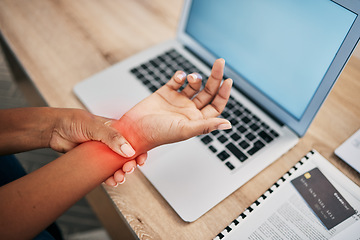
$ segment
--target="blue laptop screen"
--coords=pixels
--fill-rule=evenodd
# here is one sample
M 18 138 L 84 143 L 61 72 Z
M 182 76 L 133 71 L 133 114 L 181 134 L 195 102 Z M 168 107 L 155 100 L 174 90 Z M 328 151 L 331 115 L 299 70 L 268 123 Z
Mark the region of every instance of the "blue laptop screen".
M 329 0 L 258 0 L 254 1 L 244 0 L 229 0 L 225 1 L 211 0 L 193 0 L 185 31 L 215 56 L 224 58 L 229 66 L 254 87 L 263 93 L 283 109 L 299 120 L 302 116 L 329 67 L 343 41 L 356 18 L 356 14 Z

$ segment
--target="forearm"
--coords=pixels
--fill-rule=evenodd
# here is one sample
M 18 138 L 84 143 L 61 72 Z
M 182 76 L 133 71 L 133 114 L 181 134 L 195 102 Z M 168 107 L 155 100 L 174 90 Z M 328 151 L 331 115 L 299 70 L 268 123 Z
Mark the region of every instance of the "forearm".
M 45 108 L 21 108 L 0 110 L 0 153 L 2 155 L 15 153 L 38 148 L 48 147 L 52 127 L 57 116 L 56 109 L 49 108 L 43 107 Z
M 117 170 L 121 168 L 128 159 L 122 157 L 111 150 L 105 144 L 94 141 L 90 141 L 82 144 L 43 167 L 26 176 L 4 186 L 0 188 L 0 239 L 8 239 L 17 238 L 21 239 L 33 237 L 44 229 L 61 215 L 65 211 L 94 188 L 100 184 L 110 176 Z M 120 132 L 124 132 L 127 137 L 131 139 L 131 143 L 137 151 L 136 155 L 148 150 L 141 140 L 136 134 L 132 134 L 133 128 L 125 121 L 121 120 L 116 122 L 116 127 Z
M 96 142 L 88 142 L 79 146 L 43 167 L 26 176 L 4 186 L 0 188 L 0 239 L 27 239 L 33 237 L 47 227 L 50 223 L 54 221 L 65 211 L 90 191 L 101 183 L 123 165 L 127 160 L 112 151 L 102 143 Z

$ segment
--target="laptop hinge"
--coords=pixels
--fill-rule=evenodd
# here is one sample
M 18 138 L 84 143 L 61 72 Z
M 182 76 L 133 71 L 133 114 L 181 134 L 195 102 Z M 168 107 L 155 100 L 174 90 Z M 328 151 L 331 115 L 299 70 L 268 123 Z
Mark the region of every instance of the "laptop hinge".
M 237 86 L 233 85 L 233 87 L 243 95 L 255 105 L 260 109 L 274 121 L 279 125 L 280 125 L 281 127 L 285 125 L 277 118 L 274 115 L 257 103 L 249 96 L 239 88 Z M 195 57 L 199 60 L 204 64 L 210 68 L 212 67 L 210 64 L 205 61 L 187 46 L 183 45 L 186 50 Z M 225 73 L 224 75 L 224 79 L 228 78 Z

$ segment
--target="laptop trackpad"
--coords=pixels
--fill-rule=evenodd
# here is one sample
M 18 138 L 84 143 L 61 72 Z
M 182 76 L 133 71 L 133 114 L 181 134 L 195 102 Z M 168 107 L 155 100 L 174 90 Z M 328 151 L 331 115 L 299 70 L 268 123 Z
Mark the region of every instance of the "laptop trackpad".
M 218 201 L 216 195 L 211 189 L 218 189 L 216 186 L 222 183 L 218 176 L 224 176 L 223 171 L 228 173 L 229 171 L 219 159 L 210 151 L 196 138 L 193 138 L 184 142 L 163 146 L 150 152 L 149 160 L 141 170 L 144 174 L 182 218 L 186 221 L 192 221 L 196 219 L 201 215 L 214 206 L 213 201 Z

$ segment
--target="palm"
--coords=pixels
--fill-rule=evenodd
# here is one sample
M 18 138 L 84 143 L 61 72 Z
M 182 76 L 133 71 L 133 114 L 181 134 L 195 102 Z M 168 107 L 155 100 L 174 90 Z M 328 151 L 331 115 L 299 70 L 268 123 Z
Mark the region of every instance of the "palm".
M 186 128 L 192 120 L 193 121 L 203 119 L 201 112 L 196 107 L 194 103 L 189 99 L 177 92 L 173 92 L 165 87 L 156 92 L 141 102 L 125 115 L 133 120 L 133 122 L 137 122 L 136 127 L 139 128 L 137 132 L 142 134 L 141 139 L 145 139 L 149 143 L 157 143 L 154 145 L 158 145 L 183 140 L 187 138 L 187 132 Z M 163 95 L 166 90 L 166 94 L 172 95 L 166 97 Z
M 169 82 L 147 98 L 142 101 L 130 110 L 121 118 L 120 122 L 124 122 L 126 126 L 131 126 L 130 135 L 137 139 L 136 141 L 141 141 L 145 151 L 160 145 L 184 140 L 194 136 L 209 132 L 218 128 L 219 125 L 224 124 L 229 125 L 228 121 L 224 119 L 216 118 L 224 108 L 229 97 L 232 80 L 226 80 L 220 88 L 223 72 L 223 68 L 224 64 L 223 60 L 217 60 L 214 64 L 211 76 L 207 82 L 205 89 L 198 93 L 201 85 L 201 81 L 191 81 L 188 77 L 189 83 L 180 93 L 178 90 L 184 83 L 185 77 L 178 77 L 180 72 L 177 72 Z

